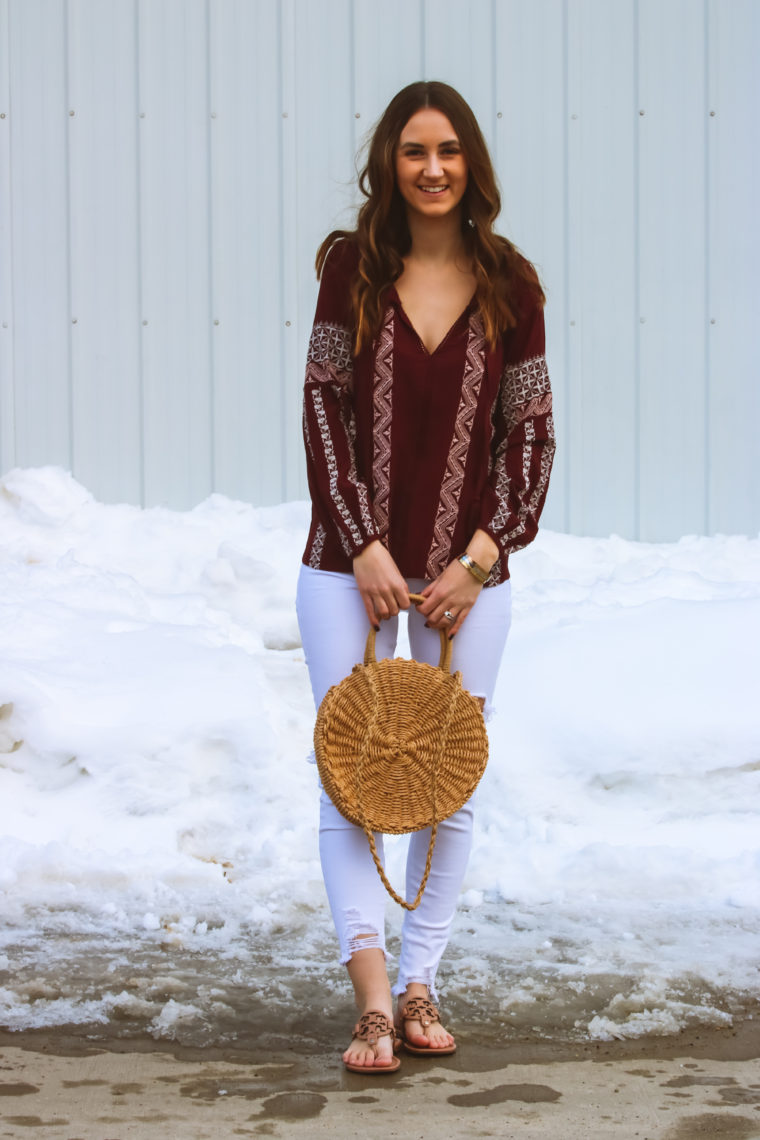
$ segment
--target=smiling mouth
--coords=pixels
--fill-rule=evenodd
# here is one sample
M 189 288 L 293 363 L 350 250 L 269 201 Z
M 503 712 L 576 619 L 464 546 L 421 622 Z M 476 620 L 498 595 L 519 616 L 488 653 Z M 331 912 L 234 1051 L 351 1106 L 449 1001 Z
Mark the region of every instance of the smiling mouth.
M 448 189 L 448 185 L 443 185 L 439 186 L 419 186 L 418 188 L 424 193 L 434 195 L 439 194 Z

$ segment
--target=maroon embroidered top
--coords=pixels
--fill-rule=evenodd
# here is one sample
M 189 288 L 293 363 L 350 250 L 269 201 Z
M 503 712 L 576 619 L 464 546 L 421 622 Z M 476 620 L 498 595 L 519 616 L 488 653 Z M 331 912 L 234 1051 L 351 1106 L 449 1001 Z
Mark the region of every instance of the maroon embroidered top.
M 486 585 L 494 585 L 508 577 L 508 555 L 534 539 L 546 494 L 555 447 L 550 384 L 546 365 L 543 312 L 526 293 L 516 328 L 506 331 L 493 351 L 487 345 L 478 308 L 471 302 L 432 354 L 425 348 L 404 311 L 394 287 L 389 290 L 382 328 L 374 343 L 355 357 L 352 350 L 354 335 L 349 289 L 359 256 L 354 245 L 345 239 L 332 248 L 324 267 L 307 358 L 303 423 L 313 516 L 303 559 L 312 568 L 351 573 L 352 559 L 376 538 L 386 543 L 403 576 L 432 579 L 463 551 L 477 528 L 486 530 L 498 544 L 500 554 Z

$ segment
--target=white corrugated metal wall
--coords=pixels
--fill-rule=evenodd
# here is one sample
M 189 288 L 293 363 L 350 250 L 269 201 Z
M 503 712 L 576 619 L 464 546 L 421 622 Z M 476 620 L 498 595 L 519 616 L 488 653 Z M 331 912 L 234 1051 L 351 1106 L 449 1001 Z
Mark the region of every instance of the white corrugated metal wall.
M 755 461 L 760 414 L 758 374 L 760 143 L 760 0 L 266 0 L 0 0 L 0 468 L 62 463 L 101 499 L 187 507 L 214 490 L 261 504 L 305 496 L 300 433 L 300 388 L 315 291 L 312 256 L 326 230 L 350 219 L 354 153 L 364 134 L 397 88 L 419 77 L 441 78 L 457 86 L 473 105 L 491 145 L 503 190 L 502 228 L 540 267 L 549 295 L 547 317 L 560 446 L 545 522 L 556 529 L 663 540 L 690 533 L 759 531 L 760 488 Z

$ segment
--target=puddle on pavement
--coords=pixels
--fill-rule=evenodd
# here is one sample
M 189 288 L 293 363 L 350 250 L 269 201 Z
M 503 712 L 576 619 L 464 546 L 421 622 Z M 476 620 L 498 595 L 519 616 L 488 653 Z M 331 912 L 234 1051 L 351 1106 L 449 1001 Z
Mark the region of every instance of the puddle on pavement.
M 490 1089 L 477 1092 L 462 1094 L 455 1094 L 447 1098 L 448 1103 L 460 1107 L 480 1107 L 503 1103 L 510 1101 L 517 1101 L 525 1103 L 552 1103 L 558 1101 L 561 1097 L 560 1093 L 545 1085 L 527 1084 L 504 1084 Z

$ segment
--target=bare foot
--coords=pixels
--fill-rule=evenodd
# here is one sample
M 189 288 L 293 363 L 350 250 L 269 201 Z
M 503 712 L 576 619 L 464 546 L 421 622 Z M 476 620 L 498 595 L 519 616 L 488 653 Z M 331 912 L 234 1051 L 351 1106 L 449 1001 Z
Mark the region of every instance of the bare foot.
M 397 1024 L 404 1035 L 409 1044 L 420 1048 L 433 1050 L 442 1049 L 449 1049 L 456 1044 L 453 1036 L 445 1030 L 440 1021 L 432 1021 L 426 1027 L 419 1019 L 409 1019 L 402 1022 L 402 1014 L 408 1002 L 413 998 L 420 998 L 430 1001 L 427 986 L 419 983 L 410 983 L 405 994 L 399 996 L 398 1007 Z
M 370 1027 L 367 1033 L 367 1037 L 354 1036 L 348 1048 L 342 1056 L 344 1063 L 367 1068 L 377 1067 L 381 1068 L 390 1066 L 394 1063 L 393 1040 L 393 1034 L 377 1035 L 384 1027 L 378 1023 L 377 1014 L 383 1012 L 390 1028 L 394 1024 L 391 1012 L 373 1010 L 364 1012 L 370 1019 Z M 363 1017 L 356 1028 L 361 1028 Z

